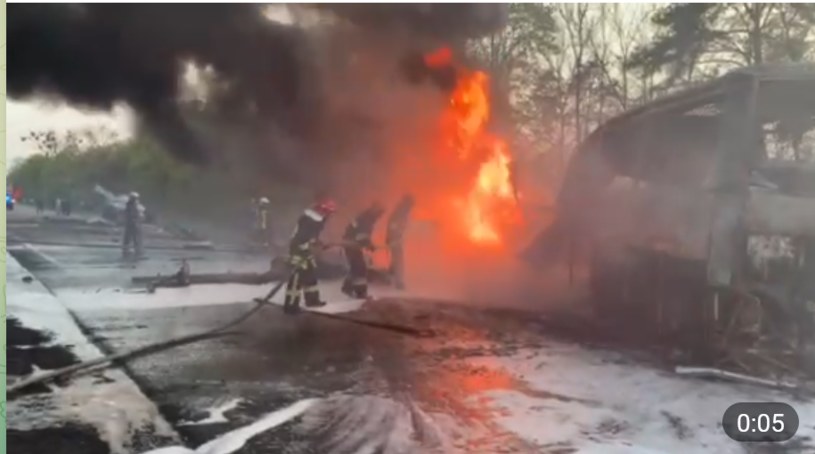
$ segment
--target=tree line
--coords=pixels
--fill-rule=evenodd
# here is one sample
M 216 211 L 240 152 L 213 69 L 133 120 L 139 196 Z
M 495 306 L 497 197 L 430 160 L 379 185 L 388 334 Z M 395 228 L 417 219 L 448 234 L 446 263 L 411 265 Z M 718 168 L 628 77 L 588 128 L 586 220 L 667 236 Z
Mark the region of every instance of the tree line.
M 8 178 L 11 183 L 21 186 L 24 192 L 24 199 L 39 200 L 48 206 L 52 205 L 57 198 L 77 200 L 92 206 L 102 201 L 92 190 L 98 184 L 116 193 L 139 192 L 146 203 L 156 206 L 173 206 L 194 208 L 201 203 L 202 195 L 217 202 L 224 200 L 230 191 L 218 178 L 217 173 L 200 171 L 175 159 L 154 140 L 143 135 L 138 135 L 131 139 L 123 140 L 103 130 L 88 129 L 59 134 L 52 130 L 30 132 L 22 141 L 33 143 L 40 152 L 27 158 L 12 169 Z
M 668 93 L 721 75 L 735 68 L 760 64 L 815 62 L 815 5 L 784 3 L 675 4 L 661 5 L 608 4 L 511 4 L 507 28 L 470 44 L 470 55 L 486 68 L 492 76 L 496 89 L 509 94 L 509 114 L 515 127 L 520 149 L 547 156 L 547 164 L 562 173 L 570 151 L 598 125 L 627 109 Z

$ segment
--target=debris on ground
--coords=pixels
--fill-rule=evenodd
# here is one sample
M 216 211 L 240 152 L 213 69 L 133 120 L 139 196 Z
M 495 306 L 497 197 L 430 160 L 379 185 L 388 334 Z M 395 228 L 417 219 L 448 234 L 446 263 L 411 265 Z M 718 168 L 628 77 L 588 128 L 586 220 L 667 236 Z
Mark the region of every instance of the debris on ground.
M 782 381 L 776 381 L 763 378 L 746 375 L 714 368 L 678 366 L 674 369 L 677 374 L 703 378 L 714 378 L 744 383 L 785 389 L 798 390 L 799 386 L 790 382 Z

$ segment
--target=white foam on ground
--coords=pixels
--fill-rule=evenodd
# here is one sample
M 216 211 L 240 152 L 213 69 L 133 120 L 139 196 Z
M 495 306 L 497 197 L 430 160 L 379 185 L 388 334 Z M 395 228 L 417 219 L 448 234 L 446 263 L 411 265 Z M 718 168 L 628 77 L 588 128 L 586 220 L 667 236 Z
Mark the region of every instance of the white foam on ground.
M 177 424 L 181 426 L 202 425 L 218 423 L 225 423 L 229 421 L 223 414 L 227 412 L 236 409 L 244 400 L 240 398 L 234 398 L 218 406 L 207 409 L 208 415 L 206 418 L 199 421 L 183 421 Z
M 282 409 L 267 414 L 254 423 L 242 427 L 223 434 L 193 450 L 179 446 L 165 447 L 142 453 L 144 454 L 231 454 L 242 448 L 248 440 L 255 436 L 285 423 L 301 415 L 318 402 L 318 399 L 304 399 Z
M 244 303 L 252 302 L 253 298 L 264 297 L 276 283 L 262 285 L 234 284 L 204 284 L 178 288 L 158 288 L 153 294 L 129 292 L 117 289 L 66 289 L 58 291 L 59 299 L 73 311 L 111 310 L 144 310 Z M 358 310 L 365 301 L 359 300 L 351 300 L 341 292 L 341 280 L 320 282 L 321 298 L 330 304 L 316 311 L 336 313 Z M 282 305 L 285 297 L 285 286 L 271 299 L 273 304 Z
M 303 399 L 287 407 L 268 414 L 263 417 L 259 420 L 247 426 L 229 432 L 220 436 L 196 449 L 196 454 L 230 454 L 243 447 L 249 439 L 261 433 L 278 426 L 302 414 L 318 401 L 317 399 Z
M 434 432 L 435 423 L 425 415 L 416 413 L 411 402 L 405 399 L 395 399 L 386 397 L 369 395 L 338 395 L 324 399 L 307 412 L 293 431 L 312 440 L 314 451 L 326 454 L 352 453 L 359 454 L 372 454 L 378 452 L 395 454 L 449 452 L 456 452 L 447 450 L 438 451 L 442 444 Z
M 9 428 L 24 430 L 39 429 L 61 425 L 68 421 L 91 425 L 96 428 L 101 439 L 109 444 L 112 453 L 128 453 L 131 439 L 136 431 L 151 427 L 157 435 L 178 439 L 177 435 L 159 413 L 155 405 L 143 395 L 137 386 L 120 369 L 106 369 L 104 373 L 105 380 L 99 381 L 99 375 L 74 377 L 65 387 L 53 387 L 53 393 L 43 394 L 21 395 L 7 403 L 7 423 Z M 11 256 L 7 254 L 7 314 L 17 319 L 23 326 L 52 334 L 52 343 L 68 347 L 82 362 L 104 356 L 81 332 L 64 306 L 36 279 L 29 284 L 22 282 L 22 277 L 31 275 Z
M 743 446 L 727 437 L 720 427 L 722 415 L 729 406 L 737 402 L 756 401 L 787 402 L 797 410 L 801 423 L 796 439 L 815 439 L 815 427 L 805 422 L 815 420 L 815 404 L 811 401 L 795 401 L 790 394 L 758 387 L 687 378 L 642 366 L 611 361 L 609 352 L 590 351 L 576 346 L 554 344 L 545 348 L 524 350 L 509 358 L 484 358 L 484 364 L 502 367 L 526 383 L 531 391 L 494 391 L 487 393 L 497 407 L 507 410 L 506 416 L 497 417 L 497 421 L 506 429 L 538 445 L 567 446 L 581 453 L 634 452 L 743 453 Z M 670 421 L 669 417 L 681 422 L 680 427 Z M 546 393 L 554 393 L 561 397 L 547 397 Z
M 26 250 L 31 251 L 39 255 L 43 255 L 43 251 L 61 252 L 64 253 L 71 252 L 75 252 L 78 246 L 74 245 L 41 244 L 40 244 L 22 243 L 9 246 L 6 248 L 10 251 L 15 251 Z
M 409 393 L 397 393 L 391 397 L 368 395 L 338 395 L 323 399 L 305 414 L 292 431 L 310 439 L 313 444 L 309 447 L 316 452 L 327 454 L 372 454 L 376 453 L 399 454 L 463 454 L 470 453 L 531 452 L 535 451 L 513 449 L 506 441 L 487 428 L 472 421 L 464 421 L 443 413 L 424 411 Z

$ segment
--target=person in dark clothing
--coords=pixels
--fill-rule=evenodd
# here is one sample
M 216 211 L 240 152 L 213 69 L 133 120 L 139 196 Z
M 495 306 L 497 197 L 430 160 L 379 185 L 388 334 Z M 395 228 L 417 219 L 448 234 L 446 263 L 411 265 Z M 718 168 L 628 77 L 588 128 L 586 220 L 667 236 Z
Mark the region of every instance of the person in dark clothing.
M 39 198 L 39 196 L 36 200 L 36 212 L 38 215 L 43 213 L 42 212 L 44 211 L 44 204 L 42 198 Z
M 412 194 L 406 194 L 399 201 L 387 221 L 386 244 L 389 249 L 390 259 L 389 273 L 392 281 L 397 289 L 404 289 L 404 252 L 403 247 L 404 233 L 409 222 L 410 214 L 415 202 Z
M 519 202 L 520 195 L 518 189 L 518 167 L 519 165 L 517 159 L 514 159 L 509 162 L 508 167 L 509 175 L 509 179 L 512 190 L 512 195 L 516 202 Z
M 259 203 L 255 198 L 251 198 L 250 201 L 249 209 L 247 213 L 247 220 L 246 224 L 248 228 L 248 235 L 253 236 L 255 233 L 257 224 Z
M 62 201 L 62 212 L 65 216 L 70 217 L 72 212 L 72 206 L 70 200 L 71 199 L 66 199 Z
M 142 243 L 140 219 L 139 206 L 139 196 L 137 192 L 132 192 L 129 197 L 124 210 L 124 232 L 122 248 L 123 256 L 128 256 L 130 251 L 130 246 L 132 242 L 134 251 L 137 257 L 142 257 Z
M 328 218 L 336 209 L 335 203 L 329 200 L 325 200 L 305 210 L 298 220 L 296 227 L 289 244 L 289 264 L 292 271 L 286 286 L 286 292 L 284 304 L 284 311 L 290 315 L 300 311 L 300 299 L 302 293 L 307 307 L 321 307 L 327 305 L 320 298 L 317 275 L 317 266 L 314 248 L 320 246 L 319 237 L 323 230 Z
M 343 237 L 344 251 L 349 268 L 349 273 L 344 282 L 342 288 L 343 293 L 354 298 L 367 298 L 368 269 L 363 250 L 374 250 L 375 246 L 372 242 L 372 235 L 376 223 L 384 212 L 383 206 L 378 202 L 374 202 L 371 206 L 358 215 L 347 227 Z

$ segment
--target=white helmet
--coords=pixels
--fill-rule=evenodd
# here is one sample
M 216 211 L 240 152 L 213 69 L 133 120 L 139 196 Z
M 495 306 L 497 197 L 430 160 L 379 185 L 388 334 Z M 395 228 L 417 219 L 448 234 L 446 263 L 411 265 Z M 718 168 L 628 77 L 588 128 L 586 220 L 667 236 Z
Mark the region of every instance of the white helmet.
M 268 198 L 264 197 L 262 197 L 259 199 L 259 203 L 262 204 L 268 204 L 270 203 Z
M 130 193 L 130 197 L 133 198 L 138 199 L 140 197 L 138 192 L 133 191 L 133 192 Z

